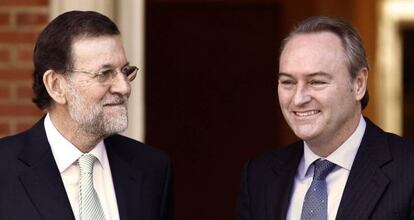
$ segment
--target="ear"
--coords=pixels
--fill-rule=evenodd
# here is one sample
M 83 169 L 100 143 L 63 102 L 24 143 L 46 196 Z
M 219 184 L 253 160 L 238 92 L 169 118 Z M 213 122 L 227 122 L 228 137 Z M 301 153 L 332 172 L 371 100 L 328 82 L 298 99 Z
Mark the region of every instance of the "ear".
M 361 68 L 357 73 L 354 80 L 354 84 L 355 98 L 359 101 L 362 99 L 367 91 L 368 69 L 366 68 Z
M 49 69 L 44 73 L 43 78 L 43 82 L 49 95 L 56 103 L 61 104 L 66 104 L 67 101 L 65 96 L 65 92 L 64 85 L 65 81 L 63 75 L 60 74 L 54 71 Z

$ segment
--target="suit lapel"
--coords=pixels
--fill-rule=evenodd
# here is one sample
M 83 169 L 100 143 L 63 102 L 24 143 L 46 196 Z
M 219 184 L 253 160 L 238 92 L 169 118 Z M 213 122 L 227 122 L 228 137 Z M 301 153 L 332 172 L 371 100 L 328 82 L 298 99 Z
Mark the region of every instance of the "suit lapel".
M 75 219 L 62 181 L 49 144 L 46 135 L 43 123 L 44 120 L 40 120 L 28 133 L 26 144 L 19 156 L 21 163 L 22 161 L 19 178 L 28 195 L 41 216 L 43 220 L 68 219 Z
M 121 148 L 116 146 L 117 144 L 109 138 L 105 140 L 105 144 L 108 154 L 108 158 L 110 165 L 116 196 L 120 218 L 121 219 L 139 219 L 142 217 L 140 215 L 142 212 L 139 205 L 143 202 L 139 200 L 141 193 L 141 187 L 142 175 L 131 167 L 128 152 L 121 152 L 120 150 Z
M 267 220 L 282 219 L 286 219 L 287 211 L 289 207 L 290 201 L 290 197 L 298 165 L 302 156 L 303 152 L 303 146 L 302 142 L 298 142 L 284 149 L 288 152 L 275 154 L 275 157 L 271 164 L 273 173 L 274 175 L 270 177 L 269 185 L 267 185 L 267 194 L 266 192 L 267 200 L 266 208 L 267 210 Z
M 356 215 L 360 219 L 368 219 L 378 201 L 388 185 L 390 181 L 386 175 L 382 172 L 381 167 L 392 159 L 386 139 L 383 131 L 374 125 L 366 118 L 367 124 L 365 133 L 353 165 L 344 190 L 337 215 L 337 220 L 354 219 Z

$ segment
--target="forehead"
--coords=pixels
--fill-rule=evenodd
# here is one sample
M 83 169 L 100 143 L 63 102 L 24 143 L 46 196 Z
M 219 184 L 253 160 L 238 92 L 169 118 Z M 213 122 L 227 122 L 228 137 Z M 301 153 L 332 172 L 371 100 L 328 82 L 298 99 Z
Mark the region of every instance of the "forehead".
M 279 71 L 287 73 L 302 72 L 331 72 L 339 68 L 346 68 L 346 59 L 344 50 L 340 38 L 335 34 L 328 32 L 321 32 L 317 33 L 310 33 L 298 34 L 292 37 L 286 44 L 280 56 L 279 65 Z
M 86 68 L 89 64 L 93 66 L 106 64 L 107 65 L 122 65 L 127 62 L 123 46 L 119 35 L 103 35 L 105 36 L 91 37 L 85 37 L 75 38 L 72 44 L 72 49 L 71 53 L 73 62 L 75 66 L 82 65 Z

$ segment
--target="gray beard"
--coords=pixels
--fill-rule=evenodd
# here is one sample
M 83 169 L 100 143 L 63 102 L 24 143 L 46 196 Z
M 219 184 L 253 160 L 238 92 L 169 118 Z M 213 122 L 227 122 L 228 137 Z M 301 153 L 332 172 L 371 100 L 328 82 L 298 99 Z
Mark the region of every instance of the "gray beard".
M 99 103 L 92 106 L 87 106 L 85 101 L 72 86 L 69 92 L 71 99 L 68 105 L 70 117 L 75 121 L 79 129 L 83 132 L 92 134 L 102 138 L 124 131 L 128 127 L 127 104 L 127 98 L 120 96 L 116 96 L 106 97 Z M 123 107 L 117 117 L 109 117 L 108 115 L 104 114 L 103 107 L 104 104 L 113 103 L 118 103 L 123 102 Z

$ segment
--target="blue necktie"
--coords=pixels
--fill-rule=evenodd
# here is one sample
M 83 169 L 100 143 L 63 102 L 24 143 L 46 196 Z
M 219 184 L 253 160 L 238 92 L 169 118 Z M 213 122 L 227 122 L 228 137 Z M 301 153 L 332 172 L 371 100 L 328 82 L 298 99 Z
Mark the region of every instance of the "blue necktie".
M 334 169 L 336 165 L 332 163 L 327 160 L 318 160 L 314 162 L 314 174 L 312 182 L 306 194 L 303 205 L 301 217 L 301 220 L 327 220 L 327 184 L 325 179 L 328 174 Z

